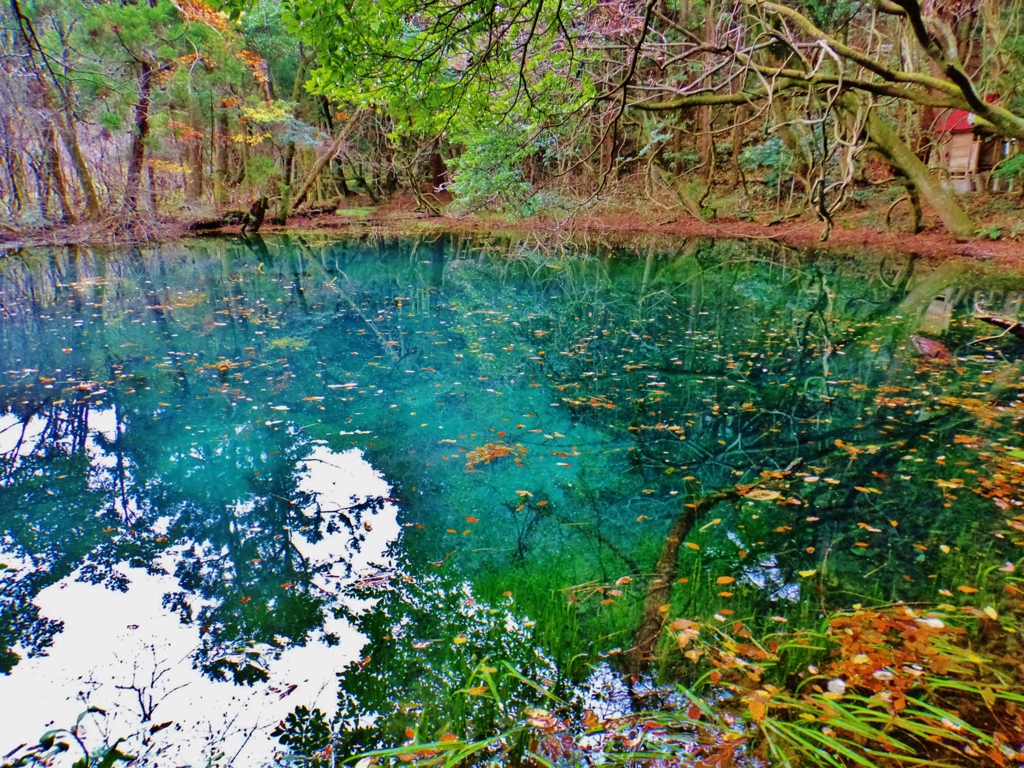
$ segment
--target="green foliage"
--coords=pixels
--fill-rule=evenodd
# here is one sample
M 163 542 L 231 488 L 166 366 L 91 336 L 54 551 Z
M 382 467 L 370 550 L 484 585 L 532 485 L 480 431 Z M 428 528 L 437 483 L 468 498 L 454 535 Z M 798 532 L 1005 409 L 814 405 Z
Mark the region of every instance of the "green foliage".
M 1024 180 L 1024 152 L 1019 152 L 1005 160 L 993 171 L 993 175 L 997 178 L 1011 180 L 1015 179 Z
M 767 140 L 761 143 L 744 147 L 739 156 L 739 162 L 746 170 L 768 169 L 764 182 L 769 186 L 778 183 L 779 175 L 789 168 L 792 161 L 792 155 L 783 143 L 782 139 L 776 134 L 772 134 Z
M 277 725 L 271 733 L 272 737 L 277 738 L 280 743 L 292 752 L 305 757 L 311 757 L 325 748 L 331 742 L 332 730 L 322 711 L 318 707 L 310 711 L 306 706 L 298 706 L 295 710 L 287 715 L 286 719 Z
M 532 623 L 514 611 L 510 598 L 493 605 L 478 600 L 469 583 L 444 571 L 421 575 L 381 589 L 361 590 L 359 596 L 378 599 L 374 609 L 359 616 L 356 625 L 368 639 L 365 662 L 348 668 L 339 675 L 339 736 L 345 752 L 397 747 L 406 741 L 411 730 L 417 741 L 434 741 L 451 732 L 468 741 L 487 737 L 514 725 L 518 714 L 529 706 L 542 706 L 555 700 L 563 682 L 557 669 L 533 640 Z
M 396 134 L 434 135 L 448 128 L 460 136 L 489 125 L 513 111 L 554 121 L 587 105 L 594 92 L 591 80 L 580 72 L 576 59 L 580 52 L 566 43 L 562 31 L 587 12 L 593 2 L 568 5 L 534 1 L 509 7 L 490 0 L 471 0 L 456 7 L 430 6 L 425 10 L 414 0 L 355 0 L 297 0 L 284 17 L 286 28 L 316 50 L 320 67 L 312 73 L 309 88 L 341 102 L 367 106 L 386 106 Z
M 247 175 L 252 186 L 258 189 L 268 189 L 271 183 L 280 173 L 278 165 L 274 158 L 262 154 L 253 156 L 247 166 Z
M 52 729 L 43 734 L 35 745 L 28 746 L 22 745 L 4 756 L 3 768 L 44 768 L 58 764 L 68 764 L 62 760 L 77 751 L 82 755 L 72 764 L 70 768 L 114 768 L 121 763 L 129 764 L 136 760 L 136 756 L 125 753 L 119 748 L 124 739 L 118 739 L 112 744 L 105 744 L 91 751 L 87 749 L 79 736 L 79 731 L 85 728 L 84 721 L 91 716 L 105 716 L 105 711 L 95 707 L 89 707 L 77 717 L 75 725 L 70 728 L 60 728 Z
M 449 186 L 458 197 L 452 209 L 460 213 L 467 213 L 487 208 L 515 216 L 529 215 L 533 210 L 533 188 L 523 179 L 521 167 L 524 159 L 539 150 L 538 141 L 529 139 L 531 127 L 507 121 L 503 124 L 471 133 L 464 138 L 464 153 L 450 162 L 455 177 Z

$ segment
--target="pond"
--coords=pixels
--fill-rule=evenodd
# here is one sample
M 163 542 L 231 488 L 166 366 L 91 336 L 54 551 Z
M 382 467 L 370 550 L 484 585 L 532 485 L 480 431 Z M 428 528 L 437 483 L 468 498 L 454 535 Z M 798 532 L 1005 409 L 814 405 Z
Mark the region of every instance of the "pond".
M 633 249 L 598 245 L 548 252 L 520 243 L 451 238 L 341 240 L 313 234 L 248 240 L 212 239 L 114 251 L 80 248 L 25 252 L 0 261 L 0 695 L 0 752 L 12 758 L 59 748 L 36 743 L 50 729 L 73 760 L 113 745 L 143 765 L 336 764 L 365 750 L 435 744 L 401 757 L 426 764 L 458 745 L 475 744 L 476 764 L 502 764 L 513 740 L 541 764 L 584 764 L 603 722 L 631 723 L 615 744 L 698 754 L 710 738 L 628 721 L 638 711 L 682 711 L 693 722 L 717 695 L 735 704 L 715 754 L 769 763 L 740 721 L 761 721 L 774 690 L 758 670 L 794 637 L 802 650 L 785 675 L 823 663 L 799 633 L 820 631 L 841 612 L 925 604 L 970 623 L 956 631 L 998 637 L 1004 655 L 1016 648 L 1012 600 L 1024 525 L 1016 520 L 1023 472 L 1020 340 L 977 317 L 1017 318 L 1024 279 L 959 263 L 792 250 L 770 243 L 695 240 Z M 833 671 L 820 679 L 822 696 L 861 678 Z M 897 694 L 888 665 L 872 671 L 884 695 Z M 725 675 L 737 676 L 727 691 L 692 694 Z M 721 656 L 697 638 L 717 637 Z

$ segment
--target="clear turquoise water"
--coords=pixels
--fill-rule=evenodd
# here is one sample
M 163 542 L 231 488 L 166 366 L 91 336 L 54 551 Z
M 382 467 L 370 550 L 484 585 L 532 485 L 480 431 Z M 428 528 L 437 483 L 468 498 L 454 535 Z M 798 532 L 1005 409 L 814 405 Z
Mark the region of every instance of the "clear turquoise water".
M 224 685 L 268 686 L 283 651 L 313 644 L 347 655 L 336 706 L 332 668 L 316 671 L 331 689 L 317 704 L 337 713 L 349 749 L 400 743 L 408 726 L 453 717 L 483 731 L 496 714 L 452 710 L 450 692 L 470 683 L 481 659 L 504 660 L 565 692 L 600 668 L 615 671 L 638 626 L 646 585 L 670 525 L 685 504 L 802 461 L 777 497 L 723 502 L 699 520 L 680 553 L 666 616 L 742 616 L 754 626 L 814 621 L 824 610 L 869 601 L 939 600 L 985 565 L 1015 558 L 1012 536 L 994 536 L 1003 512 L 975 489 L 979 454 L 955 436 L 975 434 L 1016 449 L 1015 423 L 986 416 L 1015 405 L 1020 389 L 1017 342 L 1011 337 L 967 345 L 995 331 L 971 318 L 975 302 L 1015 314 L 1024 279 L 866 256 L 802 253 L 766 245 L 695 241 L 660 250 L 598 249 L 553 257 L 514 244 L 459 241 L 350 241 L 284 237 L 264 240 L 209 240 L 112 253 L 83 249 L 35 252 L 0 262 L 0 552 L 0 666 L 14 678 L 60 642 L 62 618 L 39 607 L 41 594 L 83 582 L 128 595 L 134 573 L 162 577 L 159 608 L 195 635 L 187 663 Z M 311 463 L 344 455 L 379 471 L 383 485 L 342 480 L 331 498 L 307 481 Z M 913 333 L 942 342 L 958 360 L 933 363 L 914 350 Z M 347 616 L 370 642 L 365 649 L 332 627 Z M 11 748 L 35 734 L 4 734 Z M 358 716 L 378 712 L 374 728 Z

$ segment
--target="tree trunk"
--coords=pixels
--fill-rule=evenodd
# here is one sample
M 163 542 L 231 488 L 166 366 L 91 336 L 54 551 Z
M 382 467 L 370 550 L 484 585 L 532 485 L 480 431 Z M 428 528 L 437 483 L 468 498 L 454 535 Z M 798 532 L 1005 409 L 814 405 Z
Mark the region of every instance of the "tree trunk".
M 82 191 L 85 203 L 85 214 L 87 221 L 98 222 L 101 215 L 99 202 L 92 176 L 78 141 L 73 119 L 70 114 L 69 106 L 65 104 L 59 109 L 52 91 L 44 82 L 38 72 L 36 76 L 44 94 L 44 104 L 54 115 L 53 122 L 69 155 Z
M 882 119 L 875 108 L 869 106 L 865 128 L 868 137 L 888 160 L 901 170 L 917 191 L 933 209 L 948 231 L 958 240 L 968 240 L 975 236 L 977 228 L 971 218 L 960 206 L 954 194 L 943 186 L 927 167 Z M 838 104 L 852 115 L 863 115 L 864 105 L 857 97 L 847 92 L 838 100 Z
M 296 147 L 295 142 L 291 141 L 285 146 L 283 161 L 280 204 L 278 210 L 278 219 L 280 223 L 285 224 L 289 213 L 292 181 L 294 170 L 294 160 Z M 306 65 L 306 59 L 300 42 L 299 60 L 290 100 L 296 105 L 293 109 L 293 117 L 298 117 L 297 112 L 298 103 L 301 97 Z
M 35 60 L 35 53 L 42 54 L 30 20 L 24 15 L 17 0 L 12 0 L 11 7 L 17 20 L 21 38 L 27 51 L 32 74 L 40 88 L 45 108 L 52 113 L 54 125 L 68 151 L 82 190 L 86 208 L 86 219 L 95 222 L 100 219 L 100 208 L 94 182 L 78 142 L 71 111 L 69 91 L 63 91 L 58 109 L 54 95 Z M 71 87 L 66 83 L 65 88 Z
M 705 178 L 710 178 L 713 171 L 712 157 L 714 150 L 714 141 L 712 133 L 712 114 L 710 105 L 700 106 L 698 113 L 699 117 L 700 129 L 698 140 L 698 151 L 701 171 Z M 705 29 L 705 43 L 712 46 L 717 42 L 716 38 L 715 9 L 713 0 L 707 0 L 706 6 Z M 704 67 L 707 72 L 713 65 L 712 56 L 709 52 L 705 57 Z
M 806 145 L 803 140 L 803 131 L 797 132 L 789 122 L 789 99 L 776 96 L 773 100 L 771 106 L 773 117 L 776 123 L 775 129 L 787 150 L 793 155 L 794 165 L 794 174 L 801 184 L 805 192 L 810 192 L 810 170 L 811 162 Z
M 239 132 L 241 136 L 240 149 L 240 161 L 238 170 L 233 183 L 234 186 L 240 185 L 247 180 L 247 170 L 249 162 L 248 126 L 244 118 L 240 116 L 239 121 Z
M 332 161 L 331 165 L 334 173 L 334 178 L 340 192 L 343 197 L 348 198 L 354 194 L 348 186 L 343 165 L 340 161 Z
M 150 197 L 150 207 L 151 211 L 155 216 L 158 212 L 158 196 L 156 187 L 155 176 L 152 165 L 148 165 L 147 168 L 149 193 Z
M 48 119 L 43 123 L 43 135 L 45 146 L 46 168 L 52 187 L 58 198 L 62 212 L 62 222 L 68 224 L 76 224 L 77 220 L 72 207 L 68 198 L 65 180 L 60 161 L 60 154 L 57 142 L 57 136 L 52 121 Z
M 193 203 L 201 202 L 204 190 L 203 150 L 203 132 L 201 118 L 194 108 L 190 113 L 190 125 L 189 138 L 186 150 L 189 170 L 186 185 L 186 200 Z
M 736 188 L 742 177 L 742 170 L 740 166 L 740 155 L 742 150 L 745 134 L 746 108 L 741 105 L 736 108 L 732 132 L 731 141 L 732 142 L 730 164 L 731 168 L 730 185 L 732 189 Z
M 214 178 L 213 178 L 215 203 L 219 206 L 225 205 L 228 201 L 227 183 L 228 177 L 228 143 L 230 136 L 228 118 L 226 110 L 222 109 L 218 115 L 215 142 Z
M 148 61 L 140 61 L 139 98 L 135 110 L 135 122 L 132 137 L 123 206 L 123 210 L 133 213 L 137 211 L 142 168 L 145 160 L 145 144 L 149 131 L 149 114 L 153 69 Z
M 8 124 L 6 134 L 6 169 L 10 179 L 12 200 L 11 201 L 14 207 L 13 212 L 21 213 L 26 207 L 28 202 L 27 191 L 27 186 L 23 161 L 20 153 L 16 151 L 11 140 L 11 128 Z
M 204 190 L 203 154 L 202 149 L 202 138 L 201 134 L 193 139 L 188 148 L 189 164 L 190 168 L 189 175 L 190 202 L 201 202 Z
M 290 206 L 289 215 L 293 214 L 296 208 L 304 201 L 310 190 L 314 185 L 321 171 L 340 150 L 352 128 L 356 125 L 358 115 L 353 115 L 348 124 L 339 134 L 335 140 L 324 154 L 316 160 L 308 177 L 292 201 Z

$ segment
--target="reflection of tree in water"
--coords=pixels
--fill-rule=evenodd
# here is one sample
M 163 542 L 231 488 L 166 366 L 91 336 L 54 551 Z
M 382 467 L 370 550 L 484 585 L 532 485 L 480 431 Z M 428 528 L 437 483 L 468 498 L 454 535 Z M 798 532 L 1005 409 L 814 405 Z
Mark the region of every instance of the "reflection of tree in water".
M 549 707 L 567 692 L 555 664 L 538 649 L 530 623 L 518 616 L 509 597 L 491 605 L 477 601 L 469 584 L 447 570 L 434 568 L 433 572 L 414 576 L 400 570 L 388 579 L 358 584 L 353 592 L 360 597 L 376 599 L 374 609 L 357 617 L 357 628 L 368 638 L 363 658 L 340 674 L 339 709 L 334 728 L 340 735 L 343 754 L 408 742 L 411 732 L 419 742 L 436 741 L 451 732 L 467 740 L 483 738 L 512 726 L 526 706 Z
M 321 592 L 326 564 L 306 562 L 294 537 L 316 542 L 339 526 L 354 539 L 381 500 L 345 511 L 347 522 L 298 491 L 299 467 L 315 439 L 336 450 L 359 446 L 395 485 L 407 531 L 403 543 L 410 579 L 447 559 L 491 606 L 512 590 L 518 611 L 541 619 L 533 638 L 564 668 L 577 652 L 628 647 L 642 607 L 644 586 L 682 509 L 721 489 L 757 482 L 801 459 L 792 476 L 772 480 L 772 499 L 730 497 L 705 510 L 682 545 L 666 615 L 731 612 L 761 621 L 861 600 L 930 598 L 966 575 L 934 559 L 938 546 L 1007 549 L 1013 540 L 976 536 L 1000 520 L 991 502 L 937 483 L 970 474 L 956 464 L 978 458 L 954 437 L 984 429 L 968 400 L 994 404 L 1016 393 L 1017 374 L 966 343 L 977 336 L 966 315 L 970 274 L 786 251 L 771 245 L 689 242 L 674 252 L 559 258 L 441 239 L 419 243 L 318 242 L 309 238 L 191 245 L 189 253 L 155 250 L 114 257 L 84 251 L 5 267 L 0 349 L 18 375 L 7 374 L 0 410 L 22 425 L 45 424 L 35 449 L 3 465 L 4 546 L 46 565 L 17 584 L 25 597 L 73 571 L 116 587 L 120 562 L 173 569 L 181 585 L 165 604 L 203 630 L 198 660 L 212 675 L 256 680 L 268 656 L 315 635 L 335 597 Z M 944 296 L 939 326 L 928 327 L 965 360 L 943 365 L 916 357 L 907 339 L 936 295 Z M 407 658 L 374 653 L 377 675 L 402 681 Z M 491 445 L 493 462 L 472 464 L 466 455 Z M 109 427 L 90 431 L 87 412 L 108 414 Z M 354 669 L 344 683 L 356 699 L 366 694 Z M 1012 360 L 1010 341 L 998 348 Z
M 463 508 L 487 515 L 491 542 L 512 541 L 514 546 L 460 547 L 460 559 L 495 590 L 538 579 L 549 584 L 606 586 L 619 575 L 649 571 L 659 549 L 657 532 L 687 503 L 802 459 L 803 467 L 783 502 L 759 507 L 752 501 L 722 503 L 706 516 L 715 521 L 684 556 L 681 571 L 691 577 L 705 569 L 737 577 L 739 594 L 738 608 L 766 615 L 781 608 L 754 608 L 758 601 L 800 594 L 801 570 L 828 573 L 803 585 L 805 598 L 844 605 L 850 593 L 886 599 L 934 596 L 936 564 L 919 550 L 940 538 L 952 540 L 994 520 L 995 507 L 967 494 L 953 505 L 933 478 L 947 474 L 946 464 L 976 459 L 954 446 L 954 434 L 972 428 L 976 421 L 947 398 L 976 388 L 981 360 L 963 370 L 920 362 L 906 340 L 932 298 L 961 276 L 962 268 L 943 268 L 911 284 L 912 261 L 889 280 L 873 267 L 754 249 L 737 253 L 734 243 L 641 262 L 613 259 L 552 262 L 542 256 L 514 264 L 463 260 L 452 265 L 446 293 L 462 307 L 492 312 L 463 326 L 482 373 L 505 384 L 508 398 L 516 397 L 512 379 L 542 382 L 553 403 L 570 412 L 571 437 L 545 447 L 561 447 L 573 470 L 559 475 L 550 456 L 529 455 L 526 471 L 498 464 L 468 478 L 461 489 L 473 500 Z M 707 608 L 708 595 L 694 585 L 676 589 L 680 609 Z M 410 546 L 444 551 L 443 523 L 410 539 Z M 962 318 L 947 335 L 955 349 L 970 337 L 968 323 Z M 553 501 L 543 509 L 508 492 L 520 487 Z M 513 436 L 534 451 L 544 444 L 519 431 Z M 506 410 L 517 414 L 537 408 L 512 402 Z M 604 589 L 581 589 L 610 604 Z M 460 482 L 451 475 L 431 488 Z M 1003 546 L 986 536 L 982 547 Z
M 322 510 L 317 499 L 296 490 L 309 440 L 288 424 L 264 425 L 242 412 L 247 400 L 231 371 L 246 368 L 219 353 L 225 340 L 248 365 L 253 358 L 238 332 L 276 322 L 260 289 L 254 302 L 247 301 L 230 266 L 221 275 L 219 262 L 167 262 L 159 252 L 147 262 L 137 253 L 116 259 L 71 252 L 66 259 L 22 265 L 23 271 L 5 283 L 4 359 L 31 361 L 33 366 L 1 391 L 11 433 L 23 434 L 2 458 L 4 523 L 4 551 L 24 566 L 4 570 L 5 647 L 20 644 L 32 654 L 46 645 L 61 623 L 40 618 L 30 600 L 39 590 L 77 571 L 79 579 L 123 590 L 128 586 L 119 564 L 174 571 L 183 590 L 165 597 L 165 604 L 203 630 L 197 661 L 212 674 L 244 680 L 262 677 L 261 657 L 307 639 L 336 600 L 313 581 L 332 564 L 307 561 L 296 546 L 296 536 L 311 544 L 344 530 L 351 551 L 358 551 L 364 519 L 378 513 L 384 502 L 377 497 L 342 509 Z M 224 307 L 227 331 L 209 344 L 209 297 Z M 276 366 L 272 390 L 281 397 L 294 375 L 286 363 Z M 103 429 L 90 428 L 90 415 L 102 417 Z M 335 564 L 333 578 L 344 576 L 344 561 Z M 201 364 L 209 356 L 224 363 Z M 76 285 L 65 284 L 72 270 Z M 44 387 L 54 393 L 40 400 Z M 210 293 L 195 293 L 197 283 Z

